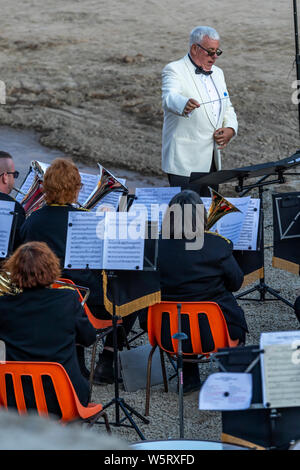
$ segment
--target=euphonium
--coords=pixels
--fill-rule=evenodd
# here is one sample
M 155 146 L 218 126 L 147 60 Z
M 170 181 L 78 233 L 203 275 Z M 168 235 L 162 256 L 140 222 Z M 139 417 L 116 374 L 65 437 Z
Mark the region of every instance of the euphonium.
M 42 207 L 45 203 L 45 198 L 42 187 L 44 172 L 40 165 L 37 161 L 31 161 L 31 167 L 34 172 L 34 178 L 32 183 L 26 194 L 20 202 L 24 209 L 27 217 L 34 211 Z
M 93 208 L 101 199 L 112 191 L 116 191 L 128 193 L 128 189 L 119 181 L 106 169 L 98 163 L 100 174 L 99 180 L 96 186 L 88 198 L 84 203 L 82 207 L 89 210 Z
M 207 217 L 206 230 L 208 230 L 221 218 L 225 215 L 232 212 L 242 212 L 228 201 L 216 191 L 212 188 L 208 188 L 210 189 L 212 201 L 209 209 Z
M 20 289 L 14 285 L 11 281 L 9 273 L 5 272 L 6 271 L 1 271 L 0 274 L 0 295 L 8 294 L 11 295 L 15 295 L 20 293 L 22 289 Z

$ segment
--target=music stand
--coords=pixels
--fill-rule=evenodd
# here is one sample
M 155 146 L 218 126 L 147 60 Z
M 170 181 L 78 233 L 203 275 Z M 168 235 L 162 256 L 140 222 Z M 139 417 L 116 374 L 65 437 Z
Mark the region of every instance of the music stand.
M 264 187 L 276 183 L 280 184 L 285 183 L 285 175 L 296 175 L 292 173 L 287 173 L 288 170 L 300 164 L 300 149 L 295 154 L 279 161 L 228 170 L 219 171 L 208 174 L 199 178 L 196 173 L 192 173 L 190 177 L 190 182 L 202 184 L 219 184 L 232 181 L 237 180 L 238 184 L 235 188 L 236 192 L 240 193 L 240 196 L 244 196 L 250 190 L 255 188 L 259 189 L 261 230 L 260 235 L 260 245 L 262 252 L 262 259 L 263 277 L 261 277 L 258 284 L 252 288 L 236 296 L 236 299 L 256 301 L 261 301 L 280 300 L 290 307 L 294 309 L 294 305 L 280 295 L 272 288 L 265 283 L 264 270 L 264 218 L 263 197 Z M 249 298 L 243 299 L 244 296 L 257 290 L 260 295 L 259 299 Z M 250 178 L 261 177 L 259 180 L 252 184 L 245 185 L 245 180 Z M 266 298 L 266 293 L 269 293 L 275 299 Z M 276 177 L 271 180 L 267 179 L 272 176 Z
M 134 415 L 146 424 L 149 424 L 149 420 L 139 413 L 133 408 L 120 396 L 119 389 L 119 367 L 118 352 L 117 325 L 118 317 L 116 313 L 116 286 L 118 278 L 118 270 L 108 270 L 107 275 L 110 280 L 111 294 L 112 292 L 113 318 L 113 346 L 114 352 L 113 351 L 114 372 L 114 388 L 115 396 L 110 402 L 103 406 L 103 410 L 115 404 L 115 422 L 109 424 L 119 427 L 121 426 L 130 427 L 134 429 L 142 440 L 145 440 L 145 437 L 133 419 L 132 415 Z M 143 271 L 151 271 L 156 270 L 158 249 L 158 238 L 152 239 L 145 239 L 144 264 Z M 124 418 L 120 420 L 120 410 L 125 414 Z M 125 420 L 129 420 L 130 425 L 124 423 Z M 151 226 L 151 222 L 148 222 L 148 227 Z

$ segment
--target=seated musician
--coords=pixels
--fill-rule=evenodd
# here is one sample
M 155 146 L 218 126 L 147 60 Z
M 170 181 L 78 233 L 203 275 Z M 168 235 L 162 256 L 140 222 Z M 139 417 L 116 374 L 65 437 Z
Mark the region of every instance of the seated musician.
M 241 287 L 243 280 L 243 274 L 232 253 L 232 242 L 214 232 L 204 231 L 204 244 L 201 249 L 191 250 L 186 250 L 186 242 L 192 242 L 186 239 L 183 225 L 184 217 L 182 217 L 182 239 L 174 239 L 174 225 L 171 218 L 170 231 L 170 239 L 159 239 L 158 262 L 161 279 L 161 290 L 162 300 L 169 301 L 212 301 L 219 304 L 226 320 L 230 336 L 234 340 L 239 339 L 241 343 L 245 343 L 245 335 L 248 330 L 243 311 L 237 302 L 232 293 Z M 184 363 L 183 369 L 184 393 L 199 389 L 200 381 L 198 365 L 194 363 Z M 173 204 L 179 204 L 184 214 L 184 204 L 189 204 L 195 209 L 197 204 L 202 204 L 200 196 L 192 190 L 185 190 L 173 197 L 169 204 L 170 209 Z M 205 214 L 204 225 L 207 219 Z M 192 231 L 195 232 L 195 225 Z
M 88 382 L 81 373 L 76 354 L 76 343 L 86 346 L 92 345 L 96 338 L 95 330 L 89 321 L 79 300 L 77 292 L 69 287 L 51 288 L 51 284 L 59 277 L 61 273 L 59 260 L 46 244 L 41 242 L 30 242 L 20 246 L 4 264 L 3 269 L 10 274 L 10 280 L 19 289 L 18 293 L 0 295 L 0 339 L 6 343 L 6 360 L 11 361 L 42 361 L 58 362 L 64 367 L 68 374 L 81 403 L 86 407 L 89 397 L 89 386 Z M 51 386 L 47 381 L 46 388 L 46 395 L 50 413 L 60 414 Z M 30 385 L 26 385 L 26 392 L 30 407 L 34 408 Z M 11 390 L 10 405 L 13 406 L 13 394 Z
M 15 212 L 17 212 L 16 229 L 13 244 L 11 247 L 12 251 L 18 247 L 21 243 L 20 234 L 20 228 L 25 219 L 25 212 L 23 208 L 10 194 L 14 188 L 15 180 L 19 175 L 18 171 L 15 170 L 14 162 L 12 156 L 8 153 L 0 150 L 0 200 L 11 201 L 15 202 Z
M 21 227 L 21 234 L 23 242 L 32 241 L 45 241 L 60 259 L 63 277 L 71 279 L 76 284 L 90 289 L 87 305 L 95 317 L 107 319 L 111 319 L 111 315 L 104 308 L 102 281 L 102 270 L 81 269 L 75 270 L 63 269 L 67 236 L 68 215 L 70 211 L 79 211 L 84 210 L 72 206 L 76 203 L 81 186 L 81 177 L 77 167 L 72 161 L 61 158 L 56 158 L 47 169 L 44 176 L 43 187 L 45 195 L 46 205 L 32 213 Z M 107 335 L 105 343 L 105 350 L 99 359 L 94 376 L 95 383 L 112 383 L 114 378 L 113 373 L 113 340 L 112 335 Z M 82 373 L 88 378 L 90 372 L 85 368 L 84 353 L 83 348 L 78 348 Z M 134 313 L 125 318 L 123 322 L 126 333 L 129 332 L 135 320 Z M 119 348 L 122 349 L 123 341 L 120 334 Z

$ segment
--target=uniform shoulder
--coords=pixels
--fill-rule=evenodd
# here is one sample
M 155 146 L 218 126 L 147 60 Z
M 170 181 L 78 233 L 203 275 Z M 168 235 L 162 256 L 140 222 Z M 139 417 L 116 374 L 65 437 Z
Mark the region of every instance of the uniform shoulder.
M 232 243 L 231 240 L 228 239 L 220 234 L 216 232 L 209 231 L 205 231 L 205 234 L 207 234 L 207 236 L 212 238 L 213 239 L 218 240 L 222 243 L 231 247 L 232 247 Z

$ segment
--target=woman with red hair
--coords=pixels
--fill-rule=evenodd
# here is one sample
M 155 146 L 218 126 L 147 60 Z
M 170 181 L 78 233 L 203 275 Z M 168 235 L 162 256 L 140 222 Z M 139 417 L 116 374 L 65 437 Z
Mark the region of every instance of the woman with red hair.
M 60 363 L 67 372 L 82 404 L 87 406 L 89 395 L 89 386 L 88 382 L 81 373 L 76 352 L 76 343 L 86 346 L 92 345 L 96 338 L 96 333 L 89 321 L 79 300 L 77 292 L 70 288 L 51 288 L 51 284 L 60 276 L 60 261 L 45 242 L 30 242 L 20 246 L 4 264 L 3 269 L 9 273 L 12 284 L 19 289 L 16 295 L 6 294 L 0 296 L 0 339 L 4 341 L 6 346 L 6 359 L 10 361 L 47 361 Z M 46 391 L 49 411 L 55 414 L 60 414 L 49 382 Z M 27 383 L 26 389 L 30 407 L 35 408 L 30 395 L 30 388 Z

